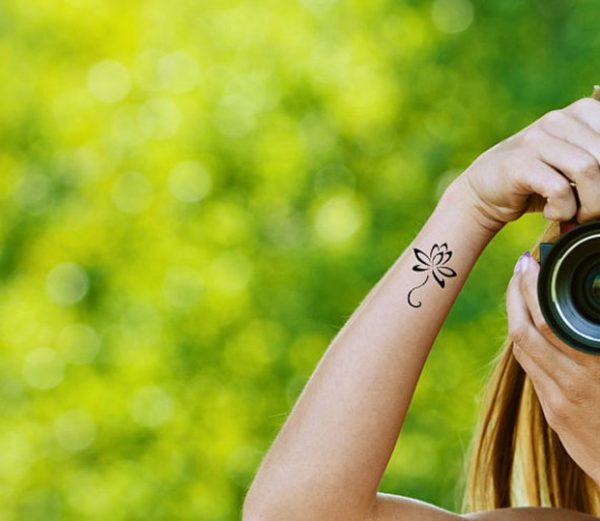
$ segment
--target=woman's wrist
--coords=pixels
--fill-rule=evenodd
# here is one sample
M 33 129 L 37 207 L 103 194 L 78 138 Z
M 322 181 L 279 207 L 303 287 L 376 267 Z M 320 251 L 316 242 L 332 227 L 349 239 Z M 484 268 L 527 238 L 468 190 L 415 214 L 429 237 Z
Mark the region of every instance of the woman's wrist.
M 472 224 L 465 229 L 465 233 L 473 234 L 478 240 L 490 242 L 497 233 L 502 229 L 504 225 L 486 215 L 485 211 L 473 190 L 464 176 L 461 175 L 452 181 L 443 193 L 439 201 L 438 205 L 448 205 L 463 212 L 466 217 L 466 222 Z

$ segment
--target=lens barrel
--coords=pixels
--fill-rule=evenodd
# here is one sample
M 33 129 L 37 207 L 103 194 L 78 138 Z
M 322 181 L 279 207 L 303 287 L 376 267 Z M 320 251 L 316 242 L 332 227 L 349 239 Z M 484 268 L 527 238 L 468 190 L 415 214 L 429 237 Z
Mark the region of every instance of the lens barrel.
M 538 282 L 538 299 L 543 316 L 556 335 L 567 344 L 585 352 L 600 355 L 600 220 L 579 225 L 560 237 L 556 243 L 540 243 L 540 259 L 541 265 Z

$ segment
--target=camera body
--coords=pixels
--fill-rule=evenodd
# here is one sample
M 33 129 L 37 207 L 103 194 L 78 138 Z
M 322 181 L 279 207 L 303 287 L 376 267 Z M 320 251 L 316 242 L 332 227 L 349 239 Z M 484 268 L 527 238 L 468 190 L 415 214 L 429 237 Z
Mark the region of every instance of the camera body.
M 540 243 L 540 268 L 537 291 L 539 304 L 543 315 L 548 324 L 558 337 L 567 344 L 586 353 L 600 355 L 600 219 L 575 226 L 561 235 L 555 243 Z

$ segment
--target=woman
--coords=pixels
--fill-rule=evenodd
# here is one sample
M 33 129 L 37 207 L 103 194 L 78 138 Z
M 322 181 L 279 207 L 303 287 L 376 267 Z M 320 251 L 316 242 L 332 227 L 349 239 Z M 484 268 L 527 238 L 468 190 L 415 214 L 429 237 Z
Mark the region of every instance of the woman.
M 541 211 L 551 222 L 541 240 L 555 239 L 560 221 L 586 222 L 600 218 L 600 101 L 585 97 L 560 110 L 554 110 L 478 157 L 446 190 L 421 231 L 371 291 L 330 344 L 261 465 L 245 498 L 244 521 L 383 521 L 402 520 L 447 521 L 465 519 L 490 520 L 588 520 L 600 515 L 600 357 L 580 352 L 561 342 L 543 320 L 535 292 L 539 265 L 529 254 L 521 256 L 507 290 L 508 337 L 491 382 L 480 431 L 474 446 L 466 508 L 474 513 L 459 515 L 413 499 L 377 492 L 380 480 L 394 448 L 419 377 L 431 347 L 469 273 L 482 251 L 502 227 L 528 212 Z M 512 507 L 516 496 L 523 498 L 530 507 Z

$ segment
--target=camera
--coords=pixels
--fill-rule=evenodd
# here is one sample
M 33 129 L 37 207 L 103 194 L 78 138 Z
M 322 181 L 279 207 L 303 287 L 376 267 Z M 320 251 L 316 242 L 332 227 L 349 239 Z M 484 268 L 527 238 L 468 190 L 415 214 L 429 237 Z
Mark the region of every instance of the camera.
M 541 311 L 548 324 L 558 337 L 568 345 L 587 353 L 600 355 L 600 220 L 578 225 L 561 235 L 555 243 L 545 242 L 540 243 L 540 268 L 537 291 Z

